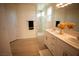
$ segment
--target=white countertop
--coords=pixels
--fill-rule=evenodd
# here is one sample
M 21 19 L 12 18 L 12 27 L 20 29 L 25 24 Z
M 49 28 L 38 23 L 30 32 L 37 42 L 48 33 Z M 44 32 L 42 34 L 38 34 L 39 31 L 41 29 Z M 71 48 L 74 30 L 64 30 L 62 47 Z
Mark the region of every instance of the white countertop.
M 67 43 L 75 48 L 79 50 L 79 39 L 78 41 L 77 37 L 71 35 L 66 33 L 60 34 L 55 30 L 51 29 L 47 29 L 46 31 L 55 36 Z

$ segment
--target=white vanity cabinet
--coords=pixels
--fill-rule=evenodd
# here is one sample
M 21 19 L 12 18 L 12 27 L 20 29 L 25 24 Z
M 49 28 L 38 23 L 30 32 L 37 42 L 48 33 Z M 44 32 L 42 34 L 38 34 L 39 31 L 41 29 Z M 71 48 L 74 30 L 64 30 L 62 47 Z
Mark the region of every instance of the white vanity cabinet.
M 79 51 L 78 46 L 77 44 L 77 48 L 75 47 L 73 47 L 75 46 L 71 44 L 73 43 L 68 42 L 68 41 L 63 39 L 63 37 L 60 37 L 57 35 L 48 31 L 46 31 L 45 36 L 44 42 L 45 44 L 48 48 L 52 54 L 52 55 L 57 56 L 75 56 L 79 55 Z M 61 38 L 62 38 L 62 39 L 61 40 Z

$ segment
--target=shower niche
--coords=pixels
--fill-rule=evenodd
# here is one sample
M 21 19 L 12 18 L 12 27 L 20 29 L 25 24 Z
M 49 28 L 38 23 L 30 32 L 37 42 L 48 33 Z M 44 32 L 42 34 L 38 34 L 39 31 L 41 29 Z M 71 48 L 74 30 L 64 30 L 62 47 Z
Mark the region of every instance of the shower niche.
M 61 21 L 56 21 L 56 26 L 55 24 L 56 28 L 60 22 Z
M 28 26 L 29 30 L 33 30 L 34 28 L 34 21 L 28 21 Z

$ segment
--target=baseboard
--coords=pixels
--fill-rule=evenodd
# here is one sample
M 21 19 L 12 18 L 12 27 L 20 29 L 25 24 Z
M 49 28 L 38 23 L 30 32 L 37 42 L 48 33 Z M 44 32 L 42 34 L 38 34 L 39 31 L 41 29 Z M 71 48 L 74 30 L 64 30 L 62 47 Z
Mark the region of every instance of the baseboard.
M 19 38 L 15 40 L 22 39 L 27 39 L 38 38 L 36 37 L 32 37 L 28 38 Z
M 36 36 L 32 37 L 20 37 L 15 39 L 27 39 L 32 38 L 36 38 Z

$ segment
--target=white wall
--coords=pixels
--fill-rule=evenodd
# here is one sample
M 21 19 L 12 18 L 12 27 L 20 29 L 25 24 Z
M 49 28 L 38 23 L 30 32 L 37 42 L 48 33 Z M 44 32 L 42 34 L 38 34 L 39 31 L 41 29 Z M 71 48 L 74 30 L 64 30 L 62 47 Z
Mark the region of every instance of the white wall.
M 8 25 L 7 23 L 8 27 L 7 26 L 8 29 L 10 42 L 16 40 L 16 8 L 16 4 L 5 4 L 6 12 L 6 17 L 7 15 L 6 19 L 7 18 Z M 15 36 L 13 36 L 14 34 Z
M 32 20 L 33 17 L 35 17 L 36 10 L 36 5 L 34 4 L 17 4 L 17 12 L 16 10 L 17 16 L 17 26 L 16 31 L 17 29 L 16 34 L 16 39 L 23 39 L 36 37 L 36 29 L 34 27 L 34 30 L 27 30 L 29 29 L 28 26 L 28 20 Z M 34 21 L 34 26 L 36 26 L 35 22 Z M 36 20 L 35 18 L 33 19 Z
M 10 40 L 9 36 L 9 32 L 8 29 L 9 31 L 8 26 L 9 28 L 8 24 L 10 23 L 6 17 L 8 16 L 6 16 L 6 12 L 5 5 L 4 4 L 0 4 L 0 55 L 11 55 L 10 44 L 9 45 Z M 13 36 L 13 35 L 12 34 L 12 36 Z

